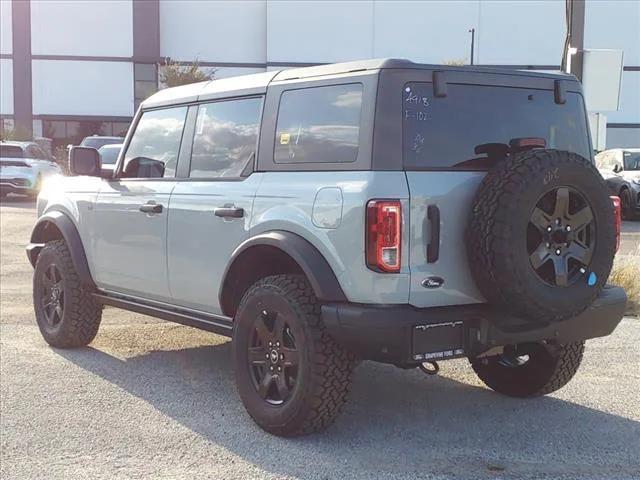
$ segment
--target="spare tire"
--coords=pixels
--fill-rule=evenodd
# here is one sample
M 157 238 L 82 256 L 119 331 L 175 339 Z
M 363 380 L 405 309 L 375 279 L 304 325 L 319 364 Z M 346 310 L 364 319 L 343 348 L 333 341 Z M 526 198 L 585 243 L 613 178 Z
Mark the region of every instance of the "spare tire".
M 478 287 L 488 302 L 506 309 L 516 315 L 535 321 L 557 321 L 577 315 L 589 307 L 598 295 L 609 276 L 616 248 L 614 208 L 604 181 L 592 163 L 579 155 L 570 152 L 547 149 L 539 149 L 512 155 L 489 171 L 477 191 L 466 235 L 468 254 L 472 275 Z

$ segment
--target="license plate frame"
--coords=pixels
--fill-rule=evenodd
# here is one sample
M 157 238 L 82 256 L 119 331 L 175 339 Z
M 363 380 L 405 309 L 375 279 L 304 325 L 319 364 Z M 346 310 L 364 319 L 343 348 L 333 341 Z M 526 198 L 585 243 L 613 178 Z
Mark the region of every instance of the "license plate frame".
M 464 321 L 456 321 L 433 324 L 417 325 L 413 327 L 412 338 L 412 358 L 416 361 L 442 360 L 446 359 L 463 357 L 465 356 L 464 343 Z

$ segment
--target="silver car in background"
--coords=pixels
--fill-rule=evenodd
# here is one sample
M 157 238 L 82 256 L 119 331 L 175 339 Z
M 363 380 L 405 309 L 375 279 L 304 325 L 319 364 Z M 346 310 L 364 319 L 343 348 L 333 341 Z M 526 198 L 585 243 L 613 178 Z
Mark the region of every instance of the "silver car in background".
M 622 148 L 620 149 L 612 149 L 601 152 L 595 156 L 596 166 L 605 180 L 613 195 L 619 196 L 621 200 L 622 216 L 626 220 L 640 219 L 640 148 Z
M 84 138 L 80 144 L 80 146 L 90 147 L 92 148 L 99 149 L 105 145 L 112 144 L 119 144 L 124 141 L 124 137 L 112 136 L 104 136 L 92 135 Z
M 5 197 L 8 193 L 12 193 L 33 196 L 37 196 L 44 180 L 53 175 L 62 173 L 60 168 L 53 158 L 48 154 L 35 142 L 1 141 L 0 146 L 0 196 Z

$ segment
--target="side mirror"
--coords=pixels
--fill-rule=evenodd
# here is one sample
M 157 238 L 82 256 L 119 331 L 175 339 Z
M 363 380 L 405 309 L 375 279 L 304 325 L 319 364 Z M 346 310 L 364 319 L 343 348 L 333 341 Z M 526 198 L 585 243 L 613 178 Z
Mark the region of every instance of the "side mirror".
M 128 161 L 122 175 L 125 178 L 161 178 L 164 176 L 165 164 L 161 161 L 144 157 L 137 157 Z
M 623 170 L 621 165 L 616 163 L 613 168 L 613 172 L 616 173 L 618 173 L 622 171 Z
M 101 177 L 101 161 L 99 152 L 95 148 L 74 146 L 69 150 L 69 166 L 70 170 L 73 175 Z

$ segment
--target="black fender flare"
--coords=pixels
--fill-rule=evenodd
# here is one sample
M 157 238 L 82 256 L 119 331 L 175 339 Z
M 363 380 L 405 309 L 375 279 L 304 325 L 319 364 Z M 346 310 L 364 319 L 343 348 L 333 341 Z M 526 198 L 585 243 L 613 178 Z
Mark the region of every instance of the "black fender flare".
M 323 303 L 334 302 L 339 303 L 346 302 L 347 298 L 342 289 L 333 270 L 327 261 L 317 248 L 302 236 L 288 231 L 276 230 L 255 235 L 242 243 L 233 252 L 223 275 L 219 295 L 220 305 L 224 305 L 223 299 L 226 293 L 225 288 L 229 274 L 233 269 L 235 263 L 248 249 L 258 246 L 268 246 L 277 248 L 289 256 L 300 268 L 307 278 L 317 298 Z
M 27 255 L 32 266 L 35 267 L 38 255 L 46 242 L 59 238 L 55 232 L 48 226 L 53 224 L 62 236 L 70 252 L 75 269 L 83 285 L 92 289 L 96 288 L 95 284 L 92 278 L 83 244 L 77 229 L 72 220 L 65 213 L 58 211 L 51 211 L 40 217 L 34 227 L 31 235 L 30 244 L 27 248 Z

